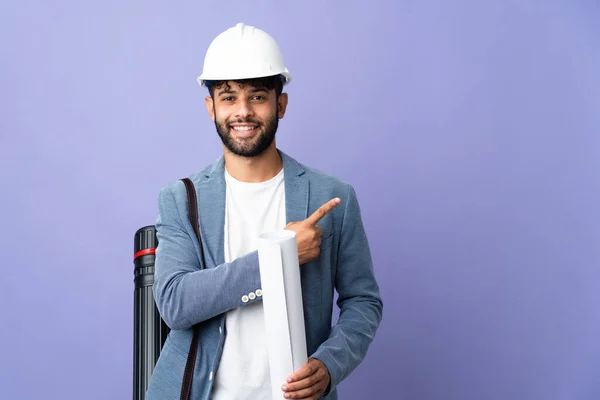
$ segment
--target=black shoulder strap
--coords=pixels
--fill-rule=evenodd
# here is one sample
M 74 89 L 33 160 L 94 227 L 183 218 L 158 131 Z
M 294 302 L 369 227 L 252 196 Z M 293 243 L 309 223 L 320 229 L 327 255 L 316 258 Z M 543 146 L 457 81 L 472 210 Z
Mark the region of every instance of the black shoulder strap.
M 193 327 L 193 335 L 184 372 L 180 397 L 180 400 L 189 400 L 190 396 L 198 346 L 199 336 L 199 329 L 198 324 Z M 196 192 L 192 181 L 188 178 L 181 179 L 184 183 L 186 188 L 188 201 L 188 216 L 197 238 L 200 247 L 201 263 L 201 268 L 205 268 L 205 260 L 200 232 Z
M 194 230 L 200 247 L 201 263 L 201 268 L 205 268 L 205 261 L 200 231 L 198 212 L 198 207 L 196 193 L 193 183 L 189 178 L 184 178 L 180 180 L 182 180 L 186 186 L 188 202 L 188 216 L 191 224 Z

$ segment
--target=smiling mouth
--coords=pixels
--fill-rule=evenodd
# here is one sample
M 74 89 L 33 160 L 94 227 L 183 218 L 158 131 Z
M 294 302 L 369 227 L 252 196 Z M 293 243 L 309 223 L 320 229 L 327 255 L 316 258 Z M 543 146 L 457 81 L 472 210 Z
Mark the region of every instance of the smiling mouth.
M 237 135 L 240 136 L 245 137 L 253 135 L 256 131 L 258 127 L 258 125 L 230 125 L 231 129 L 236 132 Z

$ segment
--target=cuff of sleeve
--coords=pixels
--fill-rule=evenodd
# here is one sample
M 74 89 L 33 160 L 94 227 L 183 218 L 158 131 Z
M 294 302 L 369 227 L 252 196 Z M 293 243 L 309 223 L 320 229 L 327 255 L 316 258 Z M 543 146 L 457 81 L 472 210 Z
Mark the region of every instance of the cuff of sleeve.
M 334 360 L 327 352 L 321 349 L 317 349 L 317 351 L 310 357 L 317 359 L 323 363 L 329 372 L 330 380 L 329 384 L 326 390 L 323 394 L 323 396 L 327 396 L 336 388 L 339 383 L 338 375 L 335 369 L 336 362 Z
M 246 268 L 249 272 L 248 277 L 249 277 L 248 281 L 244 285 L 243 293 L 238 293 L 238 298 L 239 306 L 242 307 L 253 303 L 262 299 L 262 294 L 259 265 L 258 252 L 254 251 L 242 257 L 244 263 Z

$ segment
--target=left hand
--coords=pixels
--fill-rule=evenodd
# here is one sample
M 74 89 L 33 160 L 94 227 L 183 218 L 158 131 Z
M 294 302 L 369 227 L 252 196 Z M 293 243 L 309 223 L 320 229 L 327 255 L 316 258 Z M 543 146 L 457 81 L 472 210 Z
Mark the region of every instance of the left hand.
M 330 379 L 330 375 L 325 365 L 319 360 L 313 358 L 309 358 L 307 364 L 293 373 L 282 387 L 284 394 L 284 398 L 294 399 L 315 400 L 319 399 L 323 394 L 329 385 Z

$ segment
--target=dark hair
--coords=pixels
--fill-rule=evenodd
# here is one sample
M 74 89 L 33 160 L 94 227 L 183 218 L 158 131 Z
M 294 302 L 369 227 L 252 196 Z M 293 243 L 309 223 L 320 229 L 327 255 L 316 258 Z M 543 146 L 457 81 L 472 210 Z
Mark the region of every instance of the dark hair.
M 235 82 L 241 86 L 248 85 L 258 88 L 269 90 L 275 89 L 277 99 L 280 96 L 283 90 L 284 77 L 281 75 L 275 75 L 273 76 L 234 80 L 205 81 L 205 84 L 209 91 L 211 97 L 214 98 L 214 90 L 222 88 L 229 89 L 229 82 Z

